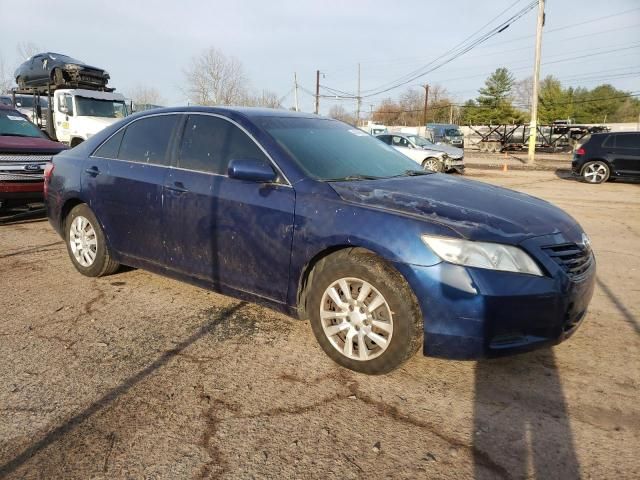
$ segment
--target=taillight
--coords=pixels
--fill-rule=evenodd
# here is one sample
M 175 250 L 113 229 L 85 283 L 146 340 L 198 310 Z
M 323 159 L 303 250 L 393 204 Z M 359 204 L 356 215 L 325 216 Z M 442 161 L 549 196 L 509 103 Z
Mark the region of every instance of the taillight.
M 49 183 L 50 183 L 52 173 L 53 173 L 55 167 L 53 163 L 52 162 L 48 162 L 45 167 L 44 174 L 44 197 L 46 198 L 47 196 Z
M 581 155 L 585 155 L 586 152 L 584 148 L 580 147 L 575 152 L 575 154 L 579 156 Z

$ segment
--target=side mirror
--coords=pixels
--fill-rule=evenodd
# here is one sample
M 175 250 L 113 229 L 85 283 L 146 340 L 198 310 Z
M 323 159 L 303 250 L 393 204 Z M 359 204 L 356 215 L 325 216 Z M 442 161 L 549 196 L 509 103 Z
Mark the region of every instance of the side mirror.
M 68 114 L 68 108 L 66 106 L 62 105 L 60 106 L 59 107 L 59 111 L 62 113 Z
M 267 183 L 274 182 L 277 178 L 277 174 L 269 163 L 260 160 L 247 158 L 249 159 L 234 159 L 230 161 L 228 168 L 228 176 L 231 178 L 262 183 Z

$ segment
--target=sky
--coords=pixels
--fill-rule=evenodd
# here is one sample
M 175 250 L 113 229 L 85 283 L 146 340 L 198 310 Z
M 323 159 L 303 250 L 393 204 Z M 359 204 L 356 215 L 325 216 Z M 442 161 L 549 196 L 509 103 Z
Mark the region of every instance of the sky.
M 310 1 L 305 0 L 165 1 L 21 0 L 18 14 L 11 0 L 0 0 L 4 20 L 0 29 L 0 54 L 11 70 L 20 63 L 16 50 L 17 42 L 32 42 L 45 51 L 63 53 L 110 71 L 110 85 L 124 93 L 138 85 L 158 88 L 167 105 L 185 105 L 184 72 L 192 58 L 211 46 L 241 61 L 252 91 L 271 90 L 283 98 L 283 107 L 293 106 L 293 76 L 296 71 L 299 83 L 308 92 L 315 90 L 315 71 L 322 71 L 321 84 L 347 92 L 357 91 L 357 64 L 361 65 L 361 91 L 373 90 L 422 67 L 460 43 L 504 11 L 502 15 L 483 29 L 484 33 L 528 4 L 530 0 L 455 1 L 389 0 Z M 640 92 L 640 0 L 547 0 L 543 38 L 541 77 L 552 73 L 566 85 L 590 87 L 606 82 L 626 91 Z M 454 61 L 398 89 L 363 99 L 362 111 L 368 111 L 386 97 L 395 97 L 408 88 L 417 88 L 424 83 L 443 86 L 458 103 L 475 96 L 490 72 L 504 65 L 519 79 L 532 74 L 536 23 L 535 8 L 506 29 Z M 333 104 L 341 104 L 349 111 L 355 111 L 355 100 L 320 99 L 320 113 L 326 113 Z M 299 94 L 300 110 L 313 111 L 314 97 L 301 90 Z M 10 12 L 15 11 L 19 21 L 12 21 Z

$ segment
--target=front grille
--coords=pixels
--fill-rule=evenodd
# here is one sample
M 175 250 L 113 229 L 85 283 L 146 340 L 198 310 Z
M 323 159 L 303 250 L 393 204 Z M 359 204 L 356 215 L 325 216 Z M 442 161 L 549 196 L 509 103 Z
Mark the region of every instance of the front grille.
M 8 173 L 0 171 L 0 182 L 33 181 L 43 181 L 44 177 L 42 172 L 28 173 Z
M 39 163 L 43 163 L 50 162 L 52 158 L 52 154 L 46 155 L 27 154 L 23 155 L 15 154 L 0 154 L 0 162 L 8 162 Z
M 593 262 L 593 256 L 590 248 L 584 247 L 574 243 L 562 244 L 544 247 L 542 248 L 548 256 L 552 258 L 563 270 L 571 278 L 579 278 L 589 270 Z

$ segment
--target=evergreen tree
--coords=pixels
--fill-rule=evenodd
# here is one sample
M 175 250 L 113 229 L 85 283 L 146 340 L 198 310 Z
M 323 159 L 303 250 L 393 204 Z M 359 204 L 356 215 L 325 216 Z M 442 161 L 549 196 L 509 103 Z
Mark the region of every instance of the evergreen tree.
M 479 90 L 479 95 L 477 99 L 477 110 L 476 120 L 478 123 L 491 124 L 518 123 L 523 121 L 523 114 L 515 109 L 512 104 L 512 91 L 515 81 L 513 75 L 505 68 L 499 68 L 489 76 L 485 82 L 485 86 Z

